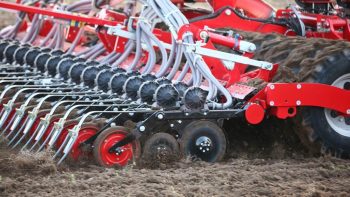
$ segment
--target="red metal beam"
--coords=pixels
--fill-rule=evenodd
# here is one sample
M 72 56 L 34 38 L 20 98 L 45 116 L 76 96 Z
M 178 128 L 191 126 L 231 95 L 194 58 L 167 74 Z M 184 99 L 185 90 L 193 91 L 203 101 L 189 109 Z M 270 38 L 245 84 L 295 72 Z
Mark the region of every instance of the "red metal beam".
M 20 11 L 28 13 L 36 14 L 40 14 L 52 17 L 56 19 L 59 19 L 66 20 L 69 22 L 73 21 L 77 21 L 85 23 L 91 25 L 98 25 L 102 26 L 106 25 L 113 26 L 117 25 L 119 23 L 117 21 L 113 21 L 101 19 L 94 17 L 82 15 L 76 15 L 72 13 L 59 11 L 57 10 L 54 11 L 36 7 L 30 6 L 14 3 L 4 1 L 0 1 L 0 8 L 2 8 Z
M 320 107 L 338 111 L 347 115 L 350 111 L 350 91 L 342 89 L 332 86 L 323 84 L 309 83 L 299 83 L 301 84 L 293 83 L 271 83 L 266 88 L 266 98 L 267 104 L 271 107 L 290 107 L 309 106 Z

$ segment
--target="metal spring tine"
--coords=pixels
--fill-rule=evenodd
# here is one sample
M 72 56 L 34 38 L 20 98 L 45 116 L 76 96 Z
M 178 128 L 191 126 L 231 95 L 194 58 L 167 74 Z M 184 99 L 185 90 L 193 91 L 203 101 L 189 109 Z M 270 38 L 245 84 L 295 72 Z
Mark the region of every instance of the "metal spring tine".
M 22 105 L 20 109 L 22 109 L 29 104 L 30 100 L 34 98 L 34 97 L 39 95 L 42 93 L 36 93 L 32 94 L 29 98 L 27 98 L 25 103 Z M 17 122 L 17 125 L 12 125 L 14 126 L 10 129 L 12 130 L 9 135 L 12 133 L 20 122 L 21 121 L 20 118 L 22 118 L 24 114 L 22 113 Z M 45 99 L 42 100 L 42 101 L 37 104 L 36 108 L 39 109 L 40 107 L 43 103 Z
M 24 122 L 24 124 L 22 124 L 19 130 L 18 129 L 16 133 L 10 142 L 9 141 L 9 145 L 13 143 L 15 139 L 17 139 L 18 136 L 22 131 L 27 123 L 29 119 L 29 117 L 27 117 Z
M 3 114 L 5 110 L 5 109 L 3 106 L 2 109 L 0 111 L 0 116 L 1 118 Z
M 46 145 L 53 134 L 54 128 L 50 128 L 52 129 L 50 130 L 47 137 L 44 141 L 40 146 L 36 152 L 38 153 L 39 152 L 43 150 L 45 146 Z
M 35 119 L 31 118 L 29 118 L 28 122 L 25 127 L 23 131 L 23 135 L 21 137 L 12 148 L 12 149 L 18 146 L 18 144 L 22 142 L 22 140 L 26 137 L 29 132 L 29 130 L 32 126 L 35 121 Z M 29 142 L 30 141 L 27 141 L 27 145 Z
M 51 136 L 48 146 L 48 148 L 51 148 L 56 142 L 63 129 L 63 124 L 66 120 L 71 112 L 75 109 L 76 109 L 80 107 L 86 107 L 86 105 L 75 105 L 73 106 L 67 110 L 63 117 L 56 123 L 54 124 L 56 125 L 58 124 L 62 125 L 57 129 L 57 128 L 51 132 L 53 132 L 52 138 Z M 89 106 L 91 106 L 90 104 Z
M 49 141 L 54 133 L 55 129 L 54 128 L 50 128 L 52 129 L 50 130 L 47 137 L 41 145 L 37 151 L 37 152 L 41 151 L 44 147 Z M 74 101 L 75 102 L 71 103 L 71 106 L 75 104 L 76 103 L 78 102 Z M 77 100 L 77 101 L 81 100 L 84 98 L 82 97 Z M 52 115 L 52 111 L 48 114 L 51 115 Z M 49 125 L 47 125 L 46 130 L 48 126 Z M 48 119 L 50 119 L 49 117 Z
M 8 117 L 12 110 L 12 106 L 19 95 L 21 93 L 27 90 L 29 89 L 27 87 L 27 89 L 23 89 L 17 92 L 11 100 L 7 103 L 8 107 L 8 110 L 4 113 L 6 114 L 2 116 L 0 120 L 0 129 L 6 121 Z M 9 123 L 5 129 L 4 129 L 0 135 L 1 136 L 5 133 L 7 129 L 10 124 Z M 14 116 L 11 120 L 11 125 L 14 118 Z M 35 89 L 29 88 L 30 91 L 30 89 L 35 90 L 34 93 L 37 90 Z
M 25 107 L 28 106 L 29 103 L 31 99 L 33 99 L 36 95 L 37 97 L 38 93 L 35 93 L 31 95 L 30 94 L 29 98 L 27 98 L 25 103 L 21 105 L 22 106 L 18 109 L 16 109 L 16 116 L 13 117 L 17 119 L 13 119 L 17 121 L 13 124 L 11 122 L 11 129 L 10 127 L 11 132 L 9 133 L 7 137 L 10 136 L 17 127 L 18 124 L 20 124 L 22 117 L 23 119 Z M 21 114 L 18 114 L 19 113 Z
M 17 115 L 14 121 L 14 122 L 11 126 L 10 131 L 7 137 L 7 139 L 9 135 L 10 136 L 15 132 L 17 127 L 18 127 L 21 122 L 22 118 L 23 120 L 24 114 L 25 113 L 21 113 L 21 114 L 18 115 L 19 114 L 15 114 Z
M 67 134 L 66 139 L 69 139 L 66 145 L 64 144 L 63 143 L 61 147 L 64 145 L 63 154 L 63 155 L 59 161 L 58 161 L 57 165 L 59 165 L 63 162 L 70 152 L 74 144 L 77 139 L 80 127 L 77 125 L 72 129 L 70 129 L 68 135 Z
M 21 149 L 22 151 L 31 143 L 38 131 L 41 126 L 40 122 L 38 126 L 35 130 L 33 134 L 31 135 L 29 139 Z M 30 129 L 32 128 L 35 121 L 37 117 L 36 115 L 34 119 L 33 117 L 32 125 L 28 128 Z M 29 131 L 28 132 L 29 134 Z
M 104 113 L 108 112 L 121 114 L 122 113 L 128 113 L 131 111 L 91 111 L 86 114 L 85 113 L 79 121 L 79 122 L 73 129 L 69 130 L 69 134 L 66 137 L 65 142 L 68 141 L 66 145 L 66 143 L 62 143 L 61 147 L 60 147 L 59 151 L 56 152 L 54 159 L 56 158 L 60 151 L 61 153 L 62 149 L 62 146 L 64 146 L 63 153 L 63 155 L 59 161 L 58 164 L 59 165 L 63 162 L 70 152 L 78 137 L 80 128 L 85 121 L 87 117 L 88 117 L 95 113 L 99 114 L 100 113 Z M 141 105 L 140 105 L 138 106 L 143 106 Z M 137 106 L 136 108 L 138 108 Z M 68 139 L 69 137 L 69 141 Z
M 14 116 L 10 119 L 9 123 L 8 123 L 3 131 L 4 133 L 5 134 L 9 128 L 10 128 L 13 123 L 15 119 L 15 116 Z M 10 135 L 6 135 L 6 138 L 10 137 L 8 136 Z
M 24 145 L 21 149 L 21 151 L 22 151 L 27 148 L 27 147 L 33 140 L 35 135 L 38 133 L 39 129 L 39 127 L 42 125 L 39 124 L 37 128 L 36 128 L 34 132 L 30 137 L 29 139 Z
M 68 136 L 68 134 L 62 144 L 56 152 L 53 157 L 53 159 L 56 159 L 57 158 L 59 154 L 65 146 L 65 144 L 67 144 L 69 137 Z
M 49 124 L 48 124 L 47 120 L 44 119 L 46 118 L 42 119 L 41 120 L 37 129 L 38 129 L 38 132 L 34 140 L 35 140 L 35 142 L 29 150 L 32 151 L 37 144 L 38 144 L 45 132 Z
M 61 134 L 63 130 L 63 125 L 66 121 L 69 115 L 72 111 L 78 107 L 78 105 L 75 105 L 68 109 L 62 118 L 56 123 L 53 124 L 55 125 L 54 128 L 55 128 L 52 132 L 53 134 L 48 144 L 48 148 L 51 148 L 56 142 L 58 138 Z
M 65 123 L 65 120 L 62 120 L 61 119 L 56 123 L 54 123 L 54 128 L 52 132 L 52 137 L 51 137 L 49 142 L 48 145 L 48 149 L 52 148 L 52 147 L 56 142 L 60 134 L 62 133 L 63 129 L 63 124 L 62 122 L 64 121 Z
M 46 115 L 48 116 L 44 118 L 46 119 L 41 121 L 45 121 L 45 125 L 43 122 L 43 126 L 45 126 L 41 128 L 38 134 L 35 139 L 36 142 L 35 143 L 31 149 L 30 149 L 31 151 L 34 147 L 35 146 L 39 143 L 45 132 L 50 123 L 49 118 L 50 120 L 49 116 L 50 117 L 52 113 L 52 111 L 49 111 L 51 112 Z M 52 128 L 48 135 L 48 137 L 47 137 L 39 148 L 37 152 L 41 150 L 45 145 L 49 139 L 52 135 L 52 133 L 53 129 Z M 83 98 L 79 98 L 77 101 L 81 100 Z M 76 103 L 75 101 L 73 104 Z
M 2 117 L 1 116 L 0 123 L 0 127 L 1 129 L 3 125 L 6 121 L 12 110 L 13 109 L 7 109 Z M 0 135 L 1 136 L 3 136 L 5 134 L 5 130 L 2 130 L 2 131 Z
M 26 136 L 28 134 L 24 133 L 26 134 L 23 134 L 20 138 L 11 148 L 11 149 L 15 149 L 18 145 L 18 144 L 22 142 L 22 141 Z M 21 148 L 21 150 L 22 150 L 22 149 Z

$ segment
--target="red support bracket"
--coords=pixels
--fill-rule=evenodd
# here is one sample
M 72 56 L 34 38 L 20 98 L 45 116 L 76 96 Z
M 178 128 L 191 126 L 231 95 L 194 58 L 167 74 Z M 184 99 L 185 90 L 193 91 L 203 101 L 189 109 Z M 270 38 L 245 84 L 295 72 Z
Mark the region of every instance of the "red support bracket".
M 329 109 L 337 111 L 342 113 L 348 115 L 350 114 L 350 91 L 339 88 L 332 86 L 323 84 L 307 83 L 272 83 L 268 84 L 264 91 L 266 95 L 266 102 L 269 107 L 273 108 L 272 112 L 280 118 L 284 118 L 291 117 L 295 115 L 295 108 L 301 106 L 307 106 L 320 107 Z

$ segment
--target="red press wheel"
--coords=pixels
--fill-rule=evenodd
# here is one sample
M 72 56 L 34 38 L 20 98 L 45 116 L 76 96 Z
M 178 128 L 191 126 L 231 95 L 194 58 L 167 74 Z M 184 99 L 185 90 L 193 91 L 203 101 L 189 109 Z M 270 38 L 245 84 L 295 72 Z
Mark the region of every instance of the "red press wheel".
M 122 167 L 127 165 L 130 160 L 137 159 L 140 155 L 140 145 L 137 140 L 120 148 L 121 149 L 117 152 L 110 153 L 109 150 L 113 145 L 125 138 L 128 133 L 128 129 L 124 127 L 111 127 L 102 132 L 97 138 L 94 143 L 94 148 L 93 152 L 95 160 L 102 166 L 107 167 L 121 166 Z
M 79 131 L 79 134 L 77 139 L 72 148 L 70 155 L 71 158 L 76 161 L 80 159 L 83 156 L 92 156 L 90 151 L 84 150 L 86 149 L 81 148 L 81 144 L 91 137 L 95 135 L 99 130 L 100 128 L 96 125 L 98 124 L 90 123 L 84 123 Z

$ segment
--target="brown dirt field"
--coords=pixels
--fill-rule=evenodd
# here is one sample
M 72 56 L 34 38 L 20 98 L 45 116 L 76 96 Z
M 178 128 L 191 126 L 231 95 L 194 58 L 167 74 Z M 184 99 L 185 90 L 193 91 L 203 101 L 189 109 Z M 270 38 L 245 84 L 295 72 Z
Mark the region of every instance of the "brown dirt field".
M 350 161 L 324 157 L 318 158 L 306 156 L 299 143 L 295 141 L 295 135 L 288 132 L 288 123 L 269 121 L 258 127 L 254 128 L 250 126 L 238 126 L 244 123 L 230 122 L 230 129 L 226 128 L 227 132 L 231 134 L 231 142 L 228 157 L 224 162 L 213 164 L 201 162 L 190 162 L 186 160 L 169 164 L 145 167 L 130 165 L 123 169 L 105 169 L 97 166 L 90 162 L 83 162 L 78 165 L 66 164 L 60 167 L 55 166 L 48 153 L 33 154 L 10 151 L 4 144 L 0 145 L 0 196 L 127 196 L 240 196 L 348 196 L 350 190 L 348 186 L 350 182 Z M 237 127 L 241 127 L 240 132 L 234 132 Z
M 231 159 L 223 163 L 211 164 L 199 162 L 191 163 L 181 162 L 165 169 L 141 169 L 130 166 L 122 170 L 110 169 L 105 169 L 92 165 L 81 167 L 73 167 L 57 170 L 42 164 L 31 168 L 29 162 L 25 165 L 20 165 L 13 162 L 24 162 L 16 159 L 10 161 L 8 157 L 15 157 L 6 149 L 1 149 L 0 156 L 0 196 L 129 196 L 256 196 L 348 196 L 350 190 L 349 186 L 350 182 L 350 161 L 326 158 L 292 159 Z

